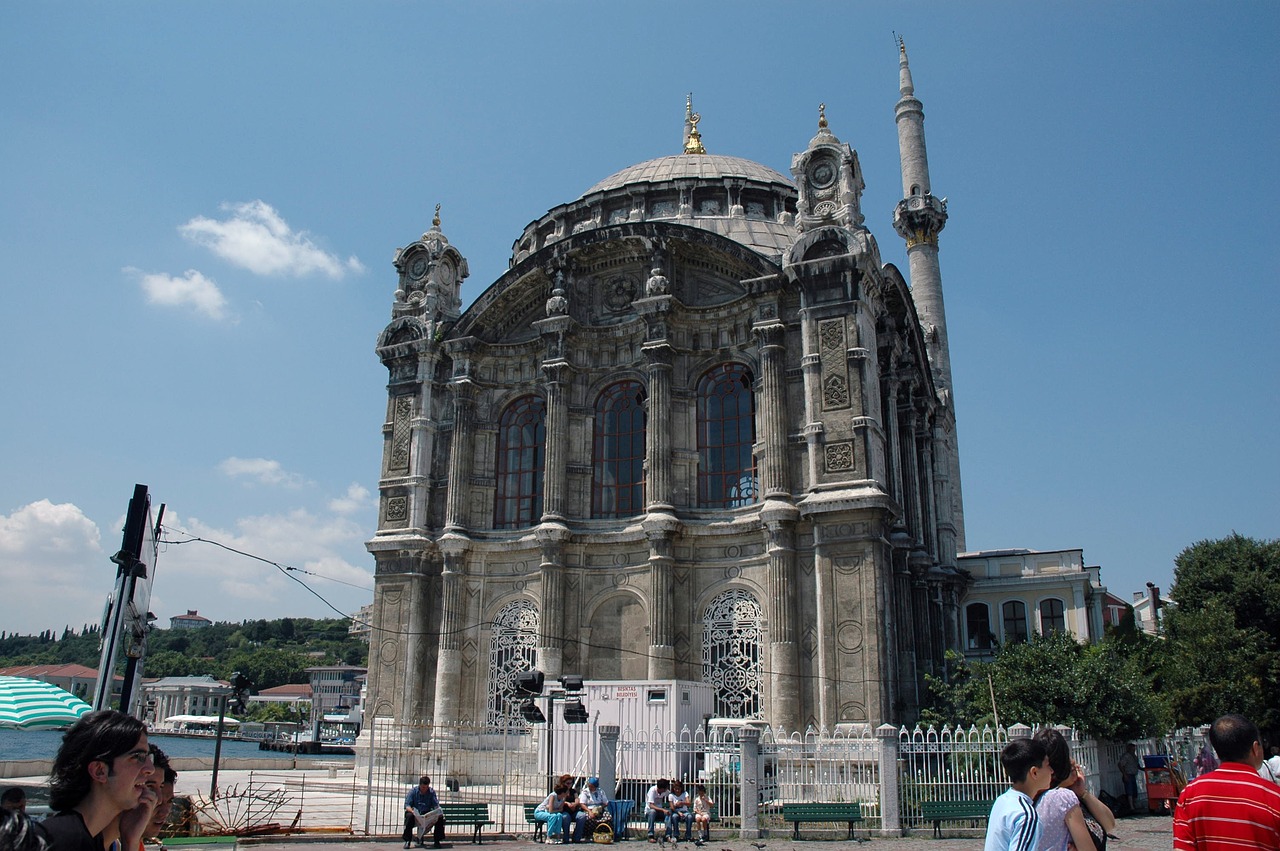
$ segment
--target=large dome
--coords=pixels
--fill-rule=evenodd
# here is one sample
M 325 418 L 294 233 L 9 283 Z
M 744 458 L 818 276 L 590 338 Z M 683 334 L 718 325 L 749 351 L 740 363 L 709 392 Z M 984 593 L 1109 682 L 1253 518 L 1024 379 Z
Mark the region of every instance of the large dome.
M 792 181 L 776 171 L 758 163 L 738 157 L 700 154 L 679 154 L 653 159 L 630 166 L 598 182 L 585 192 L 583 196 L 640 183 L 656 183 L 684 179 L 698 179 L 743 178 L 748 180 L 793 186 Z
M 701 154 L 680 154 L 648 160 L 624 169 L 596 183 L 575 201 L 557 207 L 527 226 L 513 247 L 512 266 L 548 245 L 584 231 L 626 223 L 661 222 L 712 231 L 773 259 L 782 256 L 798 235 L 793 223 L 797 192 L 793 182 L 775 170 L 743 158 Z

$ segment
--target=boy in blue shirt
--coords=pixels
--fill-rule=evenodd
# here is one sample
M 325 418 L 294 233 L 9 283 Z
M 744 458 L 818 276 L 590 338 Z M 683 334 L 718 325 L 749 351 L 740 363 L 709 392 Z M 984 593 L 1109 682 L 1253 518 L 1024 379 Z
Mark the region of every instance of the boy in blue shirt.
M 1040 827 L 1033 798 L 1050 786 L 1052 775 L 1046 751 L 1041 742 L 1026 738 L 1018 738 L 1009 742 L 1001 753 L 1001 763 L 1010 779 L 1011 788 L 997 798 L 989 816 L 984 851 L 1034 851 L 1039 837 Z

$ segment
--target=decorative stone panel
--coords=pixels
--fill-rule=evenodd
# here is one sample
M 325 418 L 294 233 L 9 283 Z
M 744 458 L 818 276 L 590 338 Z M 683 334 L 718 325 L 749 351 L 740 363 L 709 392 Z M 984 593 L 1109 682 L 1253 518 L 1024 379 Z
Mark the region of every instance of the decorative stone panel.
M 852 442 L 845 441 L 836 443 L 828 444 L 824 447 L 824 463 L 826 472 L 830 473 L 841 472 L 849 472 L 855 470 L 854 449 Z
M 822 410 L 835 410 L 849 407 L 850 400 L 845 321 L 843 317 L 821 320 L 818 327 L 819 353 L 821 368 Z
M 387 474 L 405 474 L 409 473 L 410 453 L 411 421 L 413 410 L 413 397 L 405 395 L 395 397 L 392 407 L 392 429 L 389 454 L 387 461 Z
M 404 495 L 389 495 L 382 498 L 382 528 L 401 528 L 408 525 L 409 516 L 408 497 Z

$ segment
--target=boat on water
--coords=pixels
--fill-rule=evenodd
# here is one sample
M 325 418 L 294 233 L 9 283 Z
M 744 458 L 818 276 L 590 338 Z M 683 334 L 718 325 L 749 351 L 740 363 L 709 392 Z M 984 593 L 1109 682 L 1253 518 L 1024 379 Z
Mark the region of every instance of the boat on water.
M 149 731 L 158 734 L 190 738 L 207 738 L 216 737 L 218 731 L 219 717 L 215 715 L 175 715 L 149 725 Z M 242 722 L 235 718 L 223 717 L 221 721 L 223 728 L 222 734 L 224 739 L 241 739 L 240 730 Z

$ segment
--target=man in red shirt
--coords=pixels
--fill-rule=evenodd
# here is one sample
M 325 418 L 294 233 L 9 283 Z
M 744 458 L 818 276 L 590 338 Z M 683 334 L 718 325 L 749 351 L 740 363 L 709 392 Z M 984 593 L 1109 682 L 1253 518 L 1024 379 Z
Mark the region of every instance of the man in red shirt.
M 1207 851 L 1280 848 L 1280 787 L 1262 779 L 1257 773 L 1264 756 L 1258 728 L 1242 715 L 1228 714 L 1216 720 L 1210 730 L 1209 738 L 1221 762 L 1220 767 L 1191 781 L 1180 796 L 1173 816 L 1174 851 Z

